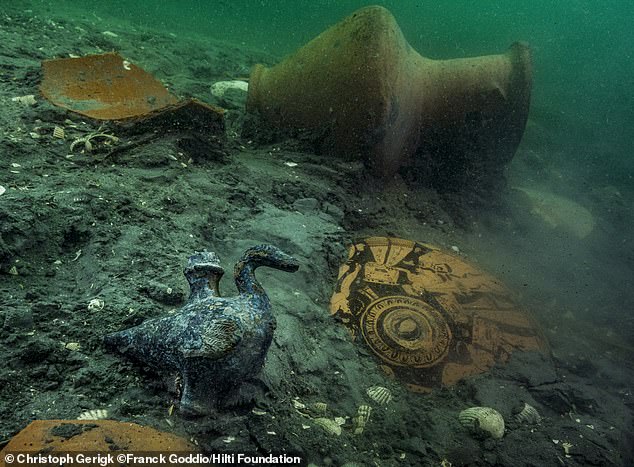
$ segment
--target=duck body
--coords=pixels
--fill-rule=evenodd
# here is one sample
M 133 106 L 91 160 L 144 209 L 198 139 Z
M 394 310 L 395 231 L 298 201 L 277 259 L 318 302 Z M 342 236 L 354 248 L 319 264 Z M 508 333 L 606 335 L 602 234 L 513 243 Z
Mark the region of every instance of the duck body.
M 232 297 L 219 297 L 218 284 L 223 272 L 217 263 L 217 257 L 200 257 L 208 253 L 198 253 L 191 257 L 185 274 L 190 284 L 191 292 L 188 301 L 181 310 L 169 316 L 147 320 L 138 326 L 104 336 L 104 344 L 108 350 L 118 353 L 149 366 L 160 374 L 179 375 L 182 386 L 181 390 L 180 409 L 184 414 L 205 414 L 213 411 L 224 398 L 239 390 L 242 385 L 258 375 L 262 367 L 273 336 L 275 322 L 269 298 L 255 277 L 255 269 L 263 265 L 291 272 L 297 270 L 298 262 L 272 245 L 261 245 L 248 249 L 236 265 L 234 273 L 239 295 Z

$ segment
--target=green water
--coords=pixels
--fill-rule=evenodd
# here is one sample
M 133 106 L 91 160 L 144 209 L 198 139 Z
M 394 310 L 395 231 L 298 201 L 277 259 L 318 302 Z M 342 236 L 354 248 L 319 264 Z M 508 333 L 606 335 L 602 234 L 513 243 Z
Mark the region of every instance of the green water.
M 179 1 L 86 0 L 61 2 L 41 2 L 59 8 L 64 6 L 76 9 L 76 14 L 94 18 L 106 15 L 127 20 L 133 24 L 150 26 L 179 36 L 200 35 L 257 47 L 279 56 L 291 52 L 349 13 L 364 5 L 381 4 L 392 11 L 411 44 L 423 55 L 433 58 L 449 58 L 502 52 L 515 40 L 530 42 L 534 53 L 535 77 L 533 106 L 536 111 L 544 111 L 554 120 L 574 118 L 580 121 L 579 137 L 605 138 L 616 147 L 627 147 L 631 138 L 634 118 L 632 91 L 634 84 L 634 68 L 631 43 L 631 20 L 634 16 L 634 2 L 619 0 L 594 1 L 570 0 L 556 2 L 504 0 L 493 2 L 459 1 L 444 2 L 430 1 L 379 1 L 339 0 L 301 1 L 286 0 L 220 1 L 186 0 Z

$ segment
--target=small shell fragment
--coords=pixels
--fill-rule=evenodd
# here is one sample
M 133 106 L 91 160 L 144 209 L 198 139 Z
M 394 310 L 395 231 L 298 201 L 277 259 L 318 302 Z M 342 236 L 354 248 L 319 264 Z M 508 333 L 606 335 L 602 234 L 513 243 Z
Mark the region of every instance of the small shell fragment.
M 499 439 L 503 437 L 505 428 L 504 420 L 501 414 L 493 408 L 487 407 L 474 407 L 463 410 L 459 415 L 458 419 L 463 426 L 469 429 L 472 434 L 477 435 L 484 435 L 495 439 Z
M 515 415 L 515 420 L 519 423 L 531 425 L 540 423 L 542 418 L 539 414 L 537 410 L 532 406 L 527 403 L 524 403 L 524 407 L 520 412 Z
M 295 167 L 299 165 L 297 163 L 288 161 L 289 162 L 284 162 L 284 166 L 285 165 L 289 167 Z
M 357 411 L 357 415 L 352 420 L 354 428 L 354 434 L 357 435 L 362 434 L 369 420 L 372 409 L 372 407 L 368 405 L 360 405 Z
M 573 444 L 568 442 L 563 442 L 562 445 L 563 451 L 564 449 L 565 456 L 569 458 L 570 456 L 570 450 L 573 446 Z
M 95 299 L 90 300 L 87 307 L 89 311 L 93 312 L 95 311 L 99 311 L 103 309 L 105 305 L 105 303 L 103 300 L 95 298 Z
M 328 434 L 336 436 L 340 436 L 342 432 L 341 424 L 336 420 L 331 419 L 322 417 L 312 420 L 315 424 L 323 428 Z
M 94 409 L 81 413 L 77 418 L 77 420 L 98 420 L 107 419 L 109 415 L 108 411 L 105 409 Z
M 306 409 L 306 405 L 299 400 L 298 398 L 294 398 L 291 402 L 292 402 L 293 407 L 298 410 L 301 410 Z
M 6 192 L 6 188 L 0 185 L 0 195 L 4 194 Z
M 391 391 L 387 388 L 380 386 L 373 386 L 368 388 L 366 392 L 369 397 L 375 402 L 382 405 L 386 405 L 392 400 L 392 396 Z
M 11 99 L 13 102 L 17 102 L 25 106 L 31 106 L 36 104 L 36 100 L 34 95 L 26 95 L 22 96 L 14 97 Z
M 55 126 L 53 132 L 53 136 L 54 138 L 63 139 L 65 138 L 65 132 L 64 128 L 57 126 Z
M 82 348 L 81 347 L 80 343 L 76 342 L 70 342 L 64 344 L 64 348 L 68 350 L 74 351 L 78 351 Z
M 311 404 L 309 407 L 311 414 L 318 416 L 322 416 L 326 414 L 327 410 L 327 404 L 323 402 L 318 402 Z

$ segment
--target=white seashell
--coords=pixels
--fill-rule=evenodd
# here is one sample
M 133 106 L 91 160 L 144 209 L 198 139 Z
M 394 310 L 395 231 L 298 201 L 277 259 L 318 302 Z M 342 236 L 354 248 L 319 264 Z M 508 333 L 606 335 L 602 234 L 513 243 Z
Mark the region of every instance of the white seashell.
M 0 195 L 4 194 L 6 191 L 5 187 L 4 187 L 0 185 Z
M 318 402 L 314 403 L 309 407 L 312 414 L 319 416 L 322 416 L 326 414 L 327 410 L 327 404 L 323 402 Z
M 542 418 L 539 414 L 537 410 L 532 406 L 527 403 L 525 403 L 523 408 L 520 412 L 515 415 L 515 419 L 518 423 L 529 424 L 539 424 Z
M 31 106 L 36 104 L 36 102 L 35 95 L 27 95 L 23 96 L 14 97 L 11 99 L 13 102 L 17 102 L 23 105 L 27 106 Z
M 306 407 L 307 406 L 298 399 L 299 398 L 295 398 L 291 401 L 293 406 L 296 409 L 305 409 Z
M 81 347 L 80 343 L 76 342 L 68 342 L 70 343 L 65 343 L 64 346 L 67 350 L 75 351 L 79 351 L 81 348 Z
M 99 311 L 103 309 L 105 305 L 105 303 L 103 300 L 95 298 L 95 299 L 90 300 L 87 307 L 89 311 L 93 312 L 95 311 Z
M 107 419 L 109 415 L 107 409 L 94 409 L 81 413 L 77 418 L 77 420 L 98 420 Z
M 378 386 L 373 386 L 368 388 L 366 392 L 371 399 L 379 404 L 384 405 L 388 404 L 392 399 L 392 395 L 389 389 L 384 387 Z
M 313 420 L 315 424 L 323 428 L 327 433 L 331 435 L 340 436 L 342 432 L 341 424 L 336 420 L 322 417 L 321 418 L 317 418 Z
M 484 434 L 495 439 L 499 439 L 503 437 L 505 427 L 504 420 L 501 414 L 493 408 L 485 407 L 473 407 L 463 410 L 458 416 L 460 423 L 474 434 Z
M 57 126 L 55 126 L 53 132 L 53 136 L 54 138 L 63 139 L 65 138 L 65 132 L 64 128 Z
M 234 80 L 230 81 L 221 81 L 214 83 L 211 87 L 211 94 L 217 97 L 222 97 L 230 89 L 235 89 L 247 93 L 248 91 L 248 82 L 241 80 Z
M 353 418 L 354 434 L 357 435 L 362 434 L 369 420 L 372 409 L 372 407 L 367 405 L 360 405 L 357 411 L 357 415 Z

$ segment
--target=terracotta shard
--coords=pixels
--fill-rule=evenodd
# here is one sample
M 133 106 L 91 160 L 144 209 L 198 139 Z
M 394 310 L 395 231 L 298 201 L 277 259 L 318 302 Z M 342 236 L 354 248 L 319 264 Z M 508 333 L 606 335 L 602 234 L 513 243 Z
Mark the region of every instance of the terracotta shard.
M 119 120 L 141 116 L 177 103 L 179 99 L 168 92 L 166 88 L 150 74 L 139 67 L 125 60 L 116 52 L 82 57 L 47 60 L 42 62 L 43 78 L 40 88 L 43 95 L 54 104 L 92 118 L 102 120 Z
M 343 155 L 364 158 L 378 175 L 391 176 L 402 166 L 412 164 L 415 159 L 438 159 L 430 164 L 437 167 L 449 164 L 448 159 L 481 158 L 485 165 L 500 166 L 511 159 L 523 134 L 528 112 L 531 87 L 531 65 L 529 48 L 516 42 L 506 54 L 448 60 L 434 60 L 423 57 L 409 45 L 391 13 L 382 7 L 374 6 L 359 10 L 324 32 L 273 68 L 256 65 L 251 74 L 246 109 L 258 113 L 273 126 L 281 128 L 319 130 L 323 151 Z
M 410 390 L 424 392 L 436 387 L 452 385 L 466 377 L 487 371 L 496 363 L 505 362 L 515 350 L 547 350 L 547 343 L 529 315 L 514 302 L 511 293 L 496 279 L 466 262 L 431 245 L 397 238 L 373 237 L 359 242 L 350 248 L 348 260 L 340 268 L 338 281 L 329 309 L 350 331 L 354 339 L 368 347 L 379 360 L 384 371 L 405 383 Z
M 94 119 L 113 121 L 130 134 L 143 132 L 160 136 L 172 135 L 178 138 L 180 148 L 203 154 L 218 153 L 224 142 L 224 110 L 193 99 L 179 100 L 151 75 L 114 52 L 77 58 L 49 60 L 42 62 L 43 78 L 40 88 L 43 95 L 54 104 Z
M 118 452 L 161 452 L 165 453 L 174 452 L 182 455 L 188 453 L 197 452 L 197 448 L 186 440 L 175 435 L 132 423 L 109 420 L 35 420 L 11 439 L 7 445 L 0 452 L 0 467 L 4 466 L 5 454 L 23 452 L 52 454 L 57 453 L 75 452 L 110 453 L 114 455 Z M 169 462 L 165 465 L 178 465 Z

